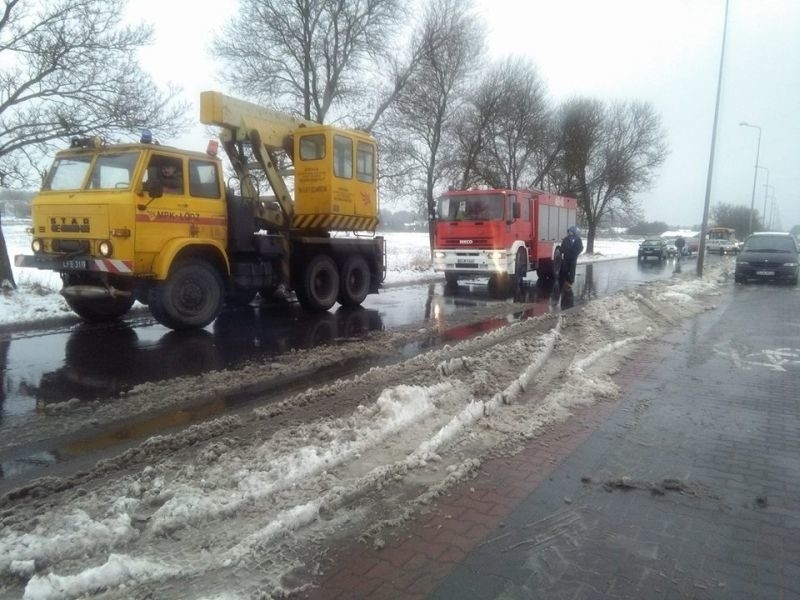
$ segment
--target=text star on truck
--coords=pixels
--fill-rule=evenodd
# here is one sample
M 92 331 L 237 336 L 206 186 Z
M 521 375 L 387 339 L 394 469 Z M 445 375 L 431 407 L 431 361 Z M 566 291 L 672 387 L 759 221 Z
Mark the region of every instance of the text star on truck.
M 105 145 L 98 138 L 74 139 L 71 148 L 58 152 L 32 205 L 32 255 L 16 256 L 16 265 L 58 271 L 63 281 L 62 296 L 79 316 L 92 322 L 124 316 L 136 299 L 147 305 L 158 322 L 172 329 L 202 328 L 215 319 L 225 303 L 249 303 L 258 292 L 269 296 L 280 286 L 293 291 L 306 311 L 326 311 L 337 302 L 346 306 L 359 306 L 368 294 L 377 292 L 386 272 L 384 238 L 374 234 L 378 221 L 376 141 L 366 133 L 310 122 L 214 92 L 201 93 L 201 122 L 220 127 L 220 139 L 236 175 L 227 183 L 213 141 L 205 154 L 155 144 L 146 133 L 140 143 Z M 294 200 L 279 165 L 283 153 L 290 159 L 294 172 Z M 259 193 L 263 180 L 268 182 L 273 195 Z
M 512 281 L 520 282 L 529 271 L 537 271 L 539 278 L 552 278 L 559 272 L 561 261 L 560 242 L 568 227 L 576 223 L 577 203 L 576 199 L 533 190 L 484 189 L 447 191 L 438 198 L 437 205 L 433 266 L 435 271 L 443 272 L 448 283 L 455 284 L 460 276 L 488 276 L 492 287 L 499 290 Z

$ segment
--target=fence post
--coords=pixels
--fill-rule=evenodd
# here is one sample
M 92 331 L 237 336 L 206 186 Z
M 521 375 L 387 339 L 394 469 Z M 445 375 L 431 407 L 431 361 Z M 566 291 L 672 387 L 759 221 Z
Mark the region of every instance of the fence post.
M 13 273 L 4 237 L 2 231 L 2 224 L 0 220 L 0 289 L 5 290 L 11 290 L 16 289 Z

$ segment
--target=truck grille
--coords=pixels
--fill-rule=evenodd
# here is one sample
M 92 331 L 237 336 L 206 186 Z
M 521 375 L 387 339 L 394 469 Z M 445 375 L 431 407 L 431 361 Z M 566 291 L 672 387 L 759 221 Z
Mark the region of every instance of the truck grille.
M 491 249 L 493 246 L 491 238 L 466 238 L 471 240 L 471 243 L 461 243 L 466 240 L 463 238 L 443 238 L 440 247 L 444 249 L 459 249 L 468 250 L 473 248 L 478 249 Z
M 90 249 L 89 240 L 54 239 L 52 242 L 52 249 L 54 253 L 63 253 L 70 254 L 79 253 L 88 254 Z

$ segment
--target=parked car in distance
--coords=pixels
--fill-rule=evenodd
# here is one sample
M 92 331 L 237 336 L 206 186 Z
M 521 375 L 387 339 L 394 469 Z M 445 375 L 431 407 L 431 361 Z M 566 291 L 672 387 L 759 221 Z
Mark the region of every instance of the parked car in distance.
M 782 232 L 759 232 L 750 235 L 746 240 L 736 260 L 734 279 L 739 284 L 751 279 L 778 281 L 787 281 L 792 284 L 797 284 L 800 259 L 798 255 L 798 243 L 791 234 Z
M 690 238 L 686 238 L 686 244 L 685 248 L 688 255 L 692 255 L 694 253 L 699 251 L 699 237 L 692 237 Z
M 739 243 L 734 239 L 725 239 L 717 238 L 715 239 L 708 239 L 706 242 L 706 250 L 708 253 L 729 254 L 736 254 L 739 250 Z
M 648 238 L 641 243 L 638 250 L 638 260 L 645 260 L 651 257 L 657 258 L 660 262 L 664 260 L 668 257 L 667 242 L 662 238 Z

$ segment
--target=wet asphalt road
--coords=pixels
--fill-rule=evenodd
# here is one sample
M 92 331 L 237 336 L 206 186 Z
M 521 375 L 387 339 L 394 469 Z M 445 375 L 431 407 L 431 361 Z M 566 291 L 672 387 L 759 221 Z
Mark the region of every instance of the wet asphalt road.
M 537 282 L 534 274 L 514 296 L 498 298 L 490 292 L 485 280 L 462 281 L 456 289 L 447 288 L 442 281 L 393 286 L 369 297 L 360 310 L 339 309 L 320 315 L 307 315 L 295 304 L 249 307 L 224 312 L 211 326 L 199 332 L 172 332 L 154 322 L 145 311 L 116 324 L 100 326 L 73 322 L 46 330 L 0 334 L 0 368 L 3 372 L 0 400 L 0 425 L 19 425 L 45 405 L 72 401 L 89 402 L 111 398 L 139 384 L 234 367 L 248 361 L 276 357 L 294 349 L 311 348 L 342 338 L 360 337 L 371 331 L 430 324 L 434 320 L 444 340 L 471 336 L 498 325 L 478 322 L 464 327 L 464 315 L 486 305 L 508 304 L 508 320 L 531 317 L 559 309 L 558 298 L 554 302 L 553 286 Z M 670 277 L 675 269 L 675 261 L 642 263 L 633 258 L 579 265 L 571 301 L 576 305 L 651 280 Z M 0 478 L 18 470 L 0 455 Z M 695 258 L 683 259 L 682 268 L 695 270 Z M 448 327 L 448 321 L 461 325 Z M 707 261 L 720 260 L 710 256 Z
M 538 283 L 534 276 L 525 282 L 522 295 L 498 299 L 490 293 L 484 279 L 461 281 L 457 289 L 447 289 L 442 280 L 385 288 L 380 294 L 369 296 L 361 310 L 340 309 L 319 315 L 306 314 L 295 304 L 246 308 L 226 311 L 207 329 L 196 332 L 172 332 L 154 322 L 146 312 L 120 323 L 100 326 L 75 322 L 47 330 L 0 334 L 0 367 L 3 373 L 0 421 L 23 419 L 40 405 L 72 400 L 91 401 L 115 396 L 139 384 L 236 366 L 250 360 L 275 357 L 293 349 L 310 348 L 340 338 L 359 337 L 370 331 L 425 324 L 435 319 L 445 331 L 448 317 L 489 304 L 506 303 L 510 313 L 518 312 L 520 303 L 533 304 L 528 316 L 550 312 L 552 288 Z M 634 258 L 579 265 L 574 288 L 574 302 L 579 305 L 594 297 L 607 295 L 645 281 L 669 277 L 674 269 L 674 261 L 638 263 Z M 685 258 L 683 268 L 695 269 L 695 260 Z

